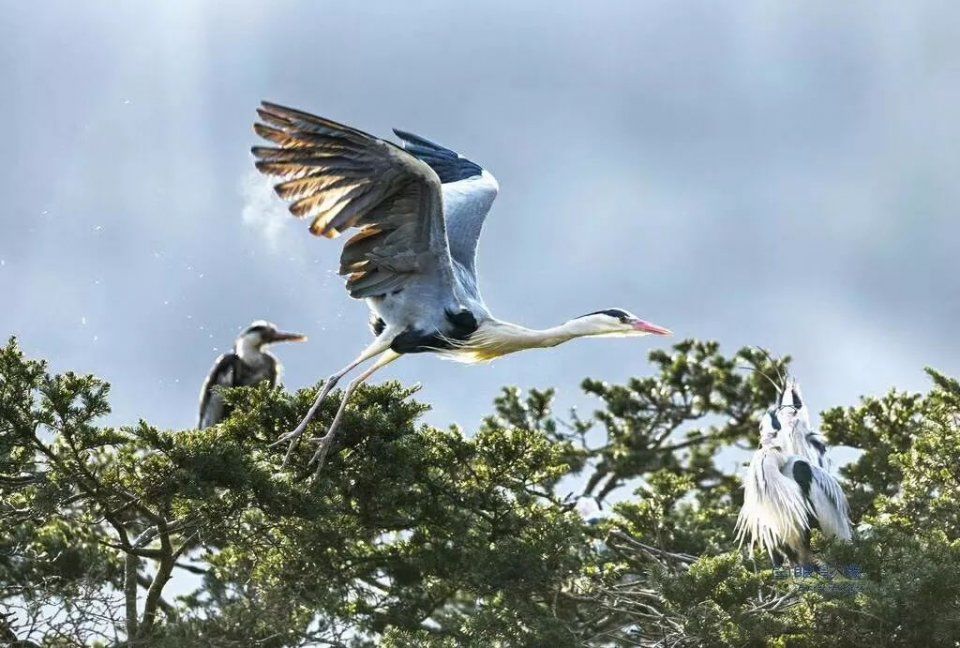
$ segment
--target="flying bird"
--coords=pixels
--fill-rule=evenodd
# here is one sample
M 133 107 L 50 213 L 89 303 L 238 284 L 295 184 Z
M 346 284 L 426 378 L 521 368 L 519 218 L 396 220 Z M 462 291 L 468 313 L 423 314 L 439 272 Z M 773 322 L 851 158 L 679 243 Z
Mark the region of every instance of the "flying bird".
M 265 381 L 273 388 L 277 383 L 281 367 L 277 359 L 263 348 L 273 343 L 306 341 L 306 337 L 300 334 L 280 331 L 274 324 L 260 320 L 252 323 L 236 340 L 232 352 L 223 354 L 216 360 L 210 373 L 204 382 L 201 390 L 198 428 L 204 429 L 218 423 L 226 418 L 229 413 L 218 387 L 254 386 Z
M 815 563 L 809 546 L 812 528 L 819 528 L 826 537 L 848 541 L 852 538 L 847 500 L 837 480 L 816 461 L 787 451 L 791 431 L 779 421 L 776 409 L 764 414 L 760 425 L 761 435 L 760 447 L 754 454 L 744 477 L 744 501 L 736 523 L 737 537 L 741 544 L 748 539 L 750 549 L 757 545 L 766 551 L 775 565 L 779 566 L 785 558 L 796 566 L 807 566 Z
M 486 215 L 498 193 L 498 182 L 486 169 L 448 149 L 413 134 L 395 130 L 402 147 L 340 123 L 265 101 L 258 110 L 261 121 L 255 124 L 255 133 L 276 146 L 253 147 L 257 170 L 284 180 L 274 187 L 280 197 L 291 202 L 290 211 L 297 217 L 310 219 L 310 232 L 331 239 L 350 229 L 358 229 L 342 248 L 339 269 L 351 297 L 365 300 L 372 311 L 371 326 L 375 339 L 349 364 L 329 377 L 301 424 L 276 443 L 289 442 L 285 464 L 323 400 L 342 377 L 368 360 L 375 361 L 346 387 L 338 411 L 310 462 L 321 468 L 352 392 L 376 371 L 409 353 L 432 352 L 460 361 L 474 364 L 526 349 L 552 347 L 578 337 L 666 335 L 671 332 L 620 309 L 599 310 L 544 330 L 531 329 L 494 318 L 481 297 L 476 266 L 477 244 Z

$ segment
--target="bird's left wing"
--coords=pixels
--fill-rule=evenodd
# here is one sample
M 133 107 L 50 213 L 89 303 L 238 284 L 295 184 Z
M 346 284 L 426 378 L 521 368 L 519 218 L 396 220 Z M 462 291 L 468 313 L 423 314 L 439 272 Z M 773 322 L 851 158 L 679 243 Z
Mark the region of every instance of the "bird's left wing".
M 486 217 L 499 191 L 499 186 L 492 174 L 473 162 L 453 151 L 412 133 L 394 129 L 394 133 L 402 140 L 404 149 L 430 166 L 441 180 L 450 251 L 452 257 L 475 275 L 476 269 L 475 262 L 478 243 Z
M 850 539 L 851 533 L 849 518 L 849 504 L 838 481 L 825 470 L 815 465 L 811 465 L 812 486 L 810 495 L 823 531 L 829 536 L 836 536 L 842 539 Z

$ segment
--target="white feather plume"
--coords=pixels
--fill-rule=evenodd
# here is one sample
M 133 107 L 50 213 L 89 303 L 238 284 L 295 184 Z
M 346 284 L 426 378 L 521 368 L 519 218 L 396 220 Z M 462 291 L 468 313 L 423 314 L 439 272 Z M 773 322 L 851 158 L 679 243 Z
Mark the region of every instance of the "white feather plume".
M 736 525 L 738 543 L 742 544 L 747 539 L 751 551 L 757 544 L 772 556 L 779 546 L 799 547 L 803 545 L 809 528 L 809 516 L 813 511 L 796 482 L 783 474 L 780 470 L 788 460 L 778 448 L 765 446 L 755 452 L 744 477 L 744 501 Z

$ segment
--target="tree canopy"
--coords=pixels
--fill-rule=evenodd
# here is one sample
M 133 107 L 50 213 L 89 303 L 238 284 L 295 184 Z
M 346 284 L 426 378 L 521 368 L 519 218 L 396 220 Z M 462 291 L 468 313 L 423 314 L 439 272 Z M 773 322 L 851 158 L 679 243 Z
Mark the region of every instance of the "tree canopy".
M 894 392 L 823 412 L 820 425 L 832 445 L 859 449 L 857 459 L 839 471 L 853 508 L 857 538 L 848 546 L 814 538 L 818 552 L 832 565 L 856 566 L 844 576 L 795 578 L 773 570 L 764 555 L 747 555 L 736 546 L 732 529 L 742 499 L 739 479 L 716 460 L 755 448 L 758 418 L 777 397 L 769 377 L 786 373 L 790 362 L 748 347 L 726 357 L 715 342 L 686 341 L 650 355 L 652 374 L 617 386 L 588 378 L 581 387 L 598 402 L 592 414 L 554 411 L 554 391 L 504 389 L 477 430 L 441 429 L 419 422 L 427 406 L 416 401 L 414 390 L 393 382 L 360 388 L 348 409 L 336 446 L 316 479 L 306 465 L 312 449 L 305 443 L 287 469 L 280 468 L 285 449 L 268 446 L 306 412 L 317 389 L 239 388 L 225 393 L 234 410 L 228 421 L 205 430 L 161 430 L 145 422 L 114 428 L 99 422 L 108 411 L 109 386 L 94 376 L 50 373 L 44 362 L 26 358 L 14 339 L 0 350 L 0 643 L 18 646 L 665 646 L 956 646 L 960 636 L 960 383 L 931 369 L 928 394 Z M 324 429 L 340 403 L 329 398 L 312 425 Z M 577 504 L 591 499 L 602 504 L 602 514 L 586 518 Z

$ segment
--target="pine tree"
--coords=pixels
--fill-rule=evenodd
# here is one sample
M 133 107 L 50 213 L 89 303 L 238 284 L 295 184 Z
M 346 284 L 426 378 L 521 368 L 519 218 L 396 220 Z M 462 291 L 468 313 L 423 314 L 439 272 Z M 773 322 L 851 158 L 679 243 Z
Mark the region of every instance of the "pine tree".
M 734 543 L 732 529 L 741 498 L 738 477 L 720 468 L 716 455 L 755 447 L 758 417 L 776 397 L 768 377 L 785 373 L 789 362 L 749 348 L 725 358 L 716 344 L 687 341 L 651 355 L 652 375 L 615 386 L 587 379 L 582 389 L 597 399 L 596 413 L 555 413 L 553 391 L 505 389 L 477 430 L 439 429 L 418 422 L 426 407 L 397 382 L 363 387 L 357 392 L 325 470 L 315 479 L 306 466 L 311 448 L 303 446 L 288 469 L 281 469 L 283 451 L 268 444 L 303 416 L 317 388 L 292 393 L 264 387 L 231 390 L 232 418 L 207 430 L 160 430 L 145 422 L 113 429 L 97 422 L 108 412 L 109 386 L 92 376 L 54 375 L 11 342 L 0 350 L 0 641 L 18 646 L 602 646 L 953 646 L 960 636 L 960 383 L 931 370 L 932 390 L 926 395 L 894 393 L 823 413 L 822 426 L 831 443 L 859 448 L 864 452 L 841 472 L 860 526 L 854 544 L 830 544 L 815 536 L 816 548 L 829 564 L 858 566 L 855 578 L 783 578 L 760 555 L 746 556 Z M 576 506 L 591 497 L 604 506 L 603 516 L 585 520 Z M 327 426 L 339 402 L 328 400 L 313 425 Z M 188 595 L 172 596 L 171 580 L 194 587 Z

